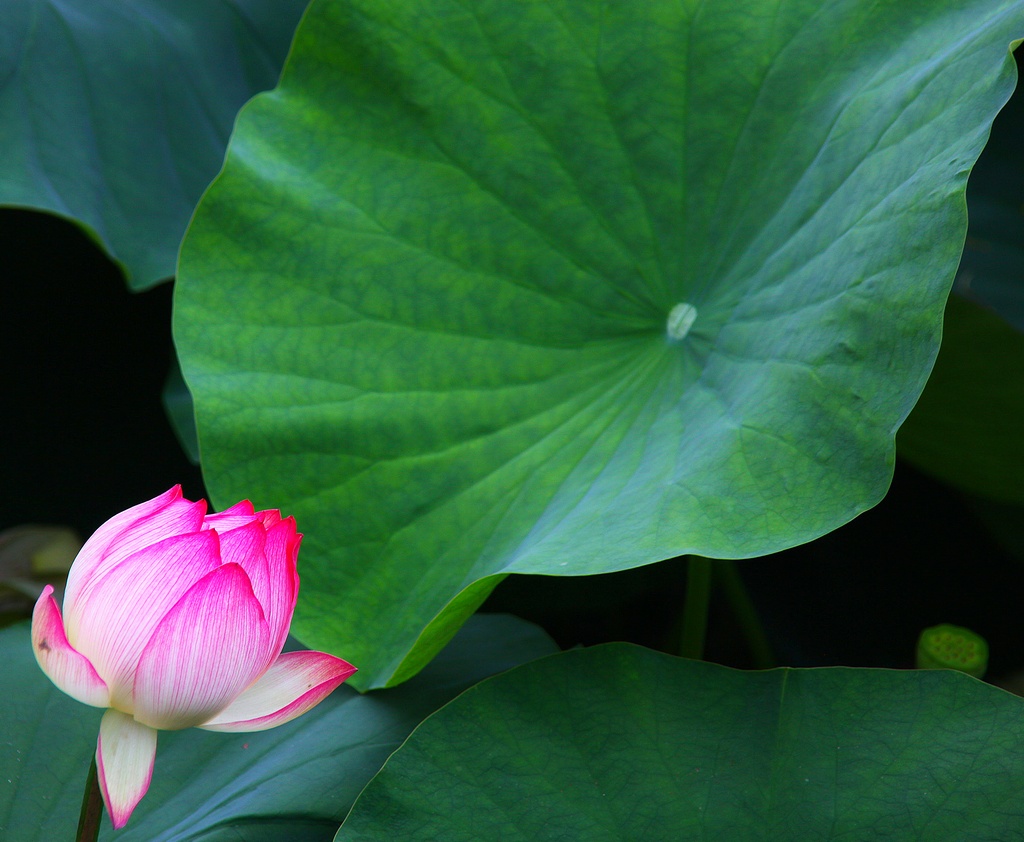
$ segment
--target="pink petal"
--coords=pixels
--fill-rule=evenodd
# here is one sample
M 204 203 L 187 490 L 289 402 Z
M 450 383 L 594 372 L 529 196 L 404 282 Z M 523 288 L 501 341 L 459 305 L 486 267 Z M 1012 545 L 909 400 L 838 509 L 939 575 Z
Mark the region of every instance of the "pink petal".
M 221 557 L 222 563 L 237 563 L 247 569 L 246 564 L 255 559 L 261 560 L 264 569 L 266 565 L 264 554 L 264 549 L 266 542 L 266 530 L 260 522 L 252 521 L 247 524 L 229 531 L 217 530 L 220 537 Z M 265 569 L 262 575 L 266 576 Z
M 299 578 L 297 572 L 297 558 L 302 536 L 296 530 L 294 518 L 288 516 L 268 530 L 264 552 L 267 560 L 269 581 L 269 597 L 266 602 L 261 598 L 272 635 L 271 660 L 280 653 L 286 639 L 293 615 L 299 589 Z
M 244 569 L 251 584 L 254 595 L 261 605 L 271 631 L 271 641 L 276 639 L 270 613 L 282 598 L 272 592 L 277 583 L 271 581 L 269 567 L 264 549 L 266 544 L 267 537 L 264 525 L 256 520 L 246 526 L 220 535 L 222 563 L 236 563 Z M 261 673 L 266 670 L 277 656 L 278 651 L 268 647 L 265 661 L 259 671 Z
M 254 505 L 248 500 L 242 500 L 223 511 L 206 516 L 208 520 L 229 516 L 242 515 L 248 516 L 251 520 L 255 513 Z
M 110 694 L 107 686 L 88 659 L 72 647 L 67 639 L 59 609 L 52 596 L 53 586 L 46 585 L 34 608 L 32 622 L 32 643 L 36 658 L 43 671 L 59 689 L 73 698 L 88 705 L 105 708 L 109 706 Z
M 357 670 L 354 666 L 341 659 L 325 653 L 310 651 L 295 651 L 281 654 L 267 672 L 220 713 L 199 727 L 207 730 L 240 732 L 265 730 L 285 723 L 305 713 L 324 699 L 338 686 Z
M 214 528 L 221 532 L 237 528 L 256 521 L 258 518 L 250 501 L 244 500 L 221 512 L 206 516 L 204 520 L 204 528 Z
M 157 731 L 137 722 L 130 715 L 111 709 L 106 711 L 101 722 L 96 754 L 98 778 L 104 802 L 116 830 L 125 825 L 134 809 L 148 789 L 151 781 L 157 742 Z
M 282 520 L 280 513 L 280 511 L 275 509 L 276 510 L 266 510 L 256 513 L 257 517 L 261 519 L 267 531 Z
M 147 547 L 131 556 L 101 578 L 89 584 L 78 601 L 66 613 L 67 634 L 71 644 L 88 657 L 110 689 L 112 706 L 133 713 L 132 693 L 136 668 L 143 651 L 161 620 L 196 582 L 220 566 L 219 541 L 216 532 L 197 532 L 190 535 L 177 536 Z
M 69 573 L 64 602 L 65 613 L 69 612 L 89 582 L 100 577 L 130 555 L 145 547 L 169 536 L 197 532 L 201 527 L 206 505 L 205 501 L 191 502 L 182 498 L 180 486 L 175 486 L 163 495 L 129 509 L 115 516 L 100 526 L 81 549 Z
M 134 715 L 139 721 L 158 729 L 181 729 L 205 722 L 222 710 L 259 676 L 266 667 L 270 635 L 260 604 L 254 595 L 247 575 L 238 564 L 228 564 L 217 568 L 193 586 L 160 623 L 140 658 L 134 689 Z
M 221 557 L 224 563 L 234 562 L 241 565 L 249 577 L 255 595 L 263 608 L 271 633 L 272 642 L 263 669 L 267 669 L 280 652 L 287 636 L 297 597 L 298 579 L 295 568 L 301 536 L 296 533 L 294 518 L 281 520 L 277 511 L 260 513 L 266 516 L 264 524 L 256 520 L 244 527 L 221 533 Z M 268 534 L 265 521 L 273 524 Z

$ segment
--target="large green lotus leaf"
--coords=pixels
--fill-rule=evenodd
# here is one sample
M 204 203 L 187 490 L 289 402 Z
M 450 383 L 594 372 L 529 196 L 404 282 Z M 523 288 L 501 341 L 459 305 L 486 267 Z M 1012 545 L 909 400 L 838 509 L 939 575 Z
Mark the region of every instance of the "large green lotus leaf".
M 900 455 L 938 478 L 974 493 L 1012 503 L 1024 504 L 1024 334 L 984 307 L 953 294 L 949 300 L 945 316 L 943 340 L 934 370 L 917 405 L 899 431 L 898 446 Z
M 840 668 L 743 672 L 673 657 L 621 643 L 559 654 L 505 673 L 470 689 L 419 726 L 363 791 L 336 838 L 336 842 L 463 842 L 491 840 L 618 842 L 622 840 L 914 840 L 918 842 L 1019 839 L 1024 822 L 1024 700 L 953 671 L 896 671 Z
M 345 685 L 309 713 L 290 723 L 269 731 L 228 735 L 194 730 L 160 733 L 153 783 L 125 829 L 116 833 L 105 818 L 100 839 L 124 842 L 266 842 L 330 840 L 358 793 L 410 731 L 425 717 L 472 684 L 496 672 L 552 653 L 557 648 L 539 628 L 510 616 L 476 616 L 429 667 L 410 684 L 384 693 L 361 696 Z M 7 842 L 49 842 L 74 838 L 85 780 L 97 736 L 101 711 L 79 704 L 56 689 L 40 671 L 32 655 L 27 623 L 0 631 L 0 734 L 0 837 Z
M 5 0 L 0 6 L 0 203 L 42 209 L 80 222 L 122 268 L 133 288 L 145 288 L 173 274 L 178 246 L 199 197 L 220 167 L 236 112 L 251 95 L 274 86 L 306 0 L 60 0 Z
M 714 557 L 752 557 L 804 542 L 839 526 L 881 499 L 891 478 L 895 431 L 919 395 L 937 350 L 942 310 L 964 239 L 964 181 L 1015 78 L 1007 44 L 1024 32 L 1024 2 L 814 0 L 702 4 L 660 0 L 598 4 L 562 0 L 317 0 L 305 15 L 279 86 L 242 110 L 222 173 L 203 199 L 181 249 L 175 331 L 186 379 L 194 394 L 207 487 L 222 505 L 242 495 L 295 512 L 305 533 L 305 586 L 294 629 L 311 646 L 349 653 L 362 664 L 361 687 L 402 680 L 420 668 L 505 573 L 584 574 L 621 569 L 691 552 Z M 678 315 L 697 315 L 687 333 Z

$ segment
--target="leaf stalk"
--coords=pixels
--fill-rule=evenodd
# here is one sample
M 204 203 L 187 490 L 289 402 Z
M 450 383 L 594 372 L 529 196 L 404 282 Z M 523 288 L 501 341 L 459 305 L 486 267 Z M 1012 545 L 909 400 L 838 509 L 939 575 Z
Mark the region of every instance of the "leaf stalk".
M 92 759 L 84 793 L 76 838 L 76 842 L 97 842 L 103 811 L 102 795 L 99 786 L 96 759 L 94 754 Z

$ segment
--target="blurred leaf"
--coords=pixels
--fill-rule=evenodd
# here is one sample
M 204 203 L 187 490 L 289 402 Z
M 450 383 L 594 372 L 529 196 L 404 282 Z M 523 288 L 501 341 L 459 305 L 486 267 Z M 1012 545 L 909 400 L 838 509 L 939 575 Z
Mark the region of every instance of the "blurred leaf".
M 197 466 L 200 462 L 200 456 L 192 396 L 182 376 L 176 356 L 163 389 L 162 397 L 165 411 L 177 438 L 189 460 Z
M 1018 89 L 995 120 L 990 138 L 971 175 L 968 190 L 969 229 L 963 257 L 955 280 L 955 289 L 968 297 L 983 300 L 1020 331 L 1024 331 L 1024 157 L 1021 153 L 1024 136 L 1024 92 Z M 1017 58 L 1019 68 L 1024 52 L 1018 47 Z
M 1015 78 L 1007 44 L 1024 32 L 1024 2 L 794 0 L 705 5 L 697 14 L 670 0 L 617 3 L 424 0 L 316 0 L 303 20 L 279 88 L 256 99 L 241 113 L 224 171 L 202 201 L 182 248 L 176 299 L 176 340 L 196 408 L 207 486 L 219 505 L 243 496 L 292 510 L 307 530 L 305 586 L 294 628 L 311 646 L 349 654 L 361 664 L 360 686 L 396 683 L 416 673 L 507 572 L 579 575 L 623 569 L 691 552 L 715 558 L 762 555 L 816 538 L 877 503 L 891 480 L 895 431 L 919 395 L 937 350 L 941 315 L 964 239 L 964 181 Z M 668 335 L 668 317 L 682 302 L 697 310 L 686 337 Z
M 981 522 L 990 536 L 996 541 L 1003 550 L 1020 561 L 1024 560 L 1024 505 L 994 501 L 989 497 L 974 497 L 966 498 L 966 503 Z
M 122 267 L 132 288 L 143 289 L 174 274 L 177 248 L 199 197 L 220 166 L 237 110 L 251 95 L 274 85 L 306 0 L 134 0 L 4 0 L 0 14 L 0 203 L 46 210 L 79 222 Z
M 426 671 L 401 689 L 363 696 L 343 685 L 324 702 L 297 720 L 270 731 L 227 735 L 195 730 L 160 733 L 153 783 L 125 829 L 115 834 L 106 818 L 100 839 L 122 842 L 245 842 L 330 839 L 359 791 L 420 720 L 472 684 L 491 674 L 554 652 L 556 647 L 539 628 L 506 615 L 477 616 Z M 79 704 L 56 689 L 38 668 L 31 650 L 27 623 L 0 631 L 0 698 L 2 702 L 0 753 L 0 837 L 7 842 L 46 842 L 73 838 L 90 758 L 94 751 L 101 711 Z
M 515 669 L 469 690 L 423 723 L 363 791 L 336 838 L 337 842 L 525 840 L 531 841 L 708 840 L 989 840 L 1018 838 L 1024 819 L 1019 783 L 1024 775 L 1024 701 L 954 671 L 908 671 L 829 669 L 740 672 L 619 643 L 586 650 L 573 650 Z
M 10 528 L 0 532 L 0 627 L 30 617 L 34 604 L 46 583 L 54 585 L 55 599 L 62 599 L 67 574 L 83 542 L 74 530 L 63 526 L 28 524 Z
M 75 531 L 65 526 L 28 524 L 7 529 L 0 532 L 0 579 L 27 576 L 43 577 L 66 576 L 83 543 Z
M 969 214 L 968 238 L 953 289 L 964 297 L 952 296 L 946 310 L 942 347 L 933 372 L 920 401 L 898 434 L 898 452 L 921 469 L 950 484 L 990 499 L 1019 504 L 1024 501 L 1024 437 L 1024 291 L 1024 159 L 1021 155 L 1021 141 L 1024 136 L 1024 94 L 1018 89 L 994 122 L 991 137 L 971 176 L 967 194 Z M 980 301 L 995 309 L 999 316 L 987 310 Z
M 899 454 L 923 470 L 959 488 L 1007 502 L 1024 504 L 1024 334 L 984 307 L 953 294 L 947 304 L 942 344 L 934 369 L 921 398 L 897 435 Z

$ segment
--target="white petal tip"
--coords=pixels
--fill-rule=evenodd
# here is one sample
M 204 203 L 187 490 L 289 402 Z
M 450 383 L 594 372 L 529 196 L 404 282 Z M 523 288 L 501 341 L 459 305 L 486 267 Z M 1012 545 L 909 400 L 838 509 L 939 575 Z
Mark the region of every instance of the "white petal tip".
M 108 686 L 99 675 L 90 660 L 73 648 L 68 641 L 60 611 L 52 595 L 53 587 L 47 584 L 33 609 L 31 637 L 34 654 L 41 669 L 61 691 L 83 703 L 97 707 L 108 707 L 110 699 Z
M 322 701 L 349 677 L 357 671 L 355 667 L 343 660 L 325 653 L 310 651 L 296 651 L 282 654 L 266 673 L 217 716 L 200 727 L 209 730 L 244 732 L 264 730 L 284 724 L 307 712 Z
M 101 723 L 96 755 L 98 777 L 103 800 L 115 829 L 123 827 L 148 789 L 151 781 L 156 751 L 157 731 L 137 722 L 131 716 L 109 708 L 104 715 Z

